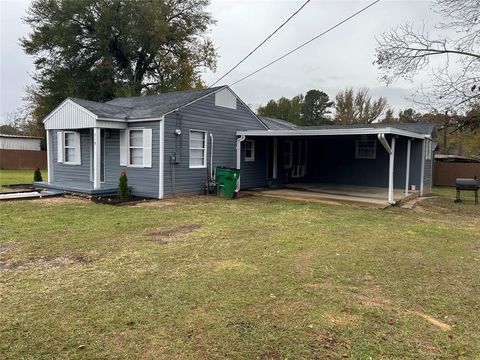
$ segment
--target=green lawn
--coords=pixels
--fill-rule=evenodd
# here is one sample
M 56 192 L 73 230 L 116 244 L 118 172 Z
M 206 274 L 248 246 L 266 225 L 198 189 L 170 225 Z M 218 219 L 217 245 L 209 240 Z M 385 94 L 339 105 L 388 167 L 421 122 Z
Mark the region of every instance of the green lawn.
M 38 358 L 255 359 L 347 358 L 358 359 L 480 359 L 480 206 L 453 203 L 454 190 L 438 188 L 436 197 L 419 204 L 412 210 L 393 208 L 382 210 L 357 207 L 314 204 L 250 197 L 229 201 L 212 197 L 194 197 L 119 207 L 95 204 L 81 199 L 62 198 L 2 203 L 0 209 L 0 359 Z
M 34 170 L 8 170 L 0 169 L 0 187 L 9 184 L 32 184 L 33 180 Z M 41 170 L 42 176 L 44 180 L 47 180 L 47 170 Z

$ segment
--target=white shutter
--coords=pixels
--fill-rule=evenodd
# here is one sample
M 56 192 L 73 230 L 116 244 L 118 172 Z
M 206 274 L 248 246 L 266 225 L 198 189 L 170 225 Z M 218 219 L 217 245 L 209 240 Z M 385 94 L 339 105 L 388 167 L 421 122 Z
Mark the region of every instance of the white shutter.
M 143 166 L 146 167 L 152 167 L 152 129 L 144 129 L 143 132 Z
M 64 142 L 63 133 L 62 131 L 58 131 L 57 134 L 57 162 L 62 163 L 63 163 L 63 159 L 64 147 L 63 148 Z
M 126 166 L 127 164 L 127 141 L 128 131 L 126 130 L 120 130 L 120 166 Z
M 75 132 L 75 137 L 74 135 L 75 141 L 75 164 L 77 165 L 81 165 L 81 137 L 79 132 Z

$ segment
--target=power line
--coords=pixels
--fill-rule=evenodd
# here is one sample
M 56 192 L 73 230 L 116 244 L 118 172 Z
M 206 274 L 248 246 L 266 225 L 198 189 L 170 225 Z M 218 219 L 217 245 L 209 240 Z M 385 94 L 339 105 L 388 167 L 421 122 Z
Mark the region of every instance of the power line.
M 308 0 L 298 9 L 285 21 L 278 27 L 274 31 L 258 45 L 248 54 L 243 58 L 232 68 L 216 81 L 208 87 L 212 87 L 219 82 L 228 75 L 234 70 L 249 57 L 258 49 L 264 44 L 275 34 L 285 25 L 297 14 L 312 0 Z
M 283 55 L 251 73 L 238 80 L 230 85 L 231 86 L 235 85 L 240 82 L 252 76 L 268 67 L 297 51 L 301 48 L 307 45 L 320 37 L 328 33 L 356 16 L 363 12 L 382 0 L 376 0 L 367 6 L 361 9 L 343 20 L 321 33 L 309 40 L 298 46 L 292 50 Z

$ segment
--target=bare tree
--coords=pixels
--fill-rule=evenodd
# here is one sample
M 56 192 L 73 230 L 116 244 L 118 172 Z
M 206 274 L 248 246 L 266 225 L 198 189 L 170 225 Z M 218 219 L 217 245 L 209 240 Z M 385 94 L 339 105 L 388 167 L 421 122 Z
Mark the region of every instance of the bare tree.
M 383 96 L 373 101 L 366 88 L 359 90 L 355 93 L 353 89 L 351 88 L 338 93 L 335 98 L 335 122 L 342 124 L 367 124 L 377 121 L 387 107 L 387 101 Z
M 436 25 L 433 35 L 427 32 L 425 24 L 417 28 L 411 23 L 401 25 L 389 32 L 384 33 L 377 41 L 376 56 L 375 62 L 382 74 L 380 78 L 389 84 L 400 78 L 411 80 L 422 71 L 431 70 L 430 83 L 423 86 L 413 99 L 430 111 L 443 113 L 447 110 L 451 113 L 462 114 L 459 118 L 463 125 L 480 126 L 478 118 L 466 117 L 467 112 L 480 101 L 480 0 L 435 0 L 434 5 L 434 10 L 443 17 L 444 21 Z

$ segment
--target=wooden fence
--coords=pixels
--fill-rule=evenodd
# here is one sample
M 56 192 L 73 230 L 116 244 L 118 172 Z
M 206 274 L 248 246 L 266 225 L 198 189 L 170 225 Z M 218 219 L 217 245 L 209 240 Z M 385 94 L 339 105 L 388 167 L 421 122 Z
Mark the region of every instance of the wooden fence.
M 47 151 L 17 150 L 12 150 L 0 149 L 0 169 L 33 169 L 37 167 L 41 169 L 47 169 Z
M 435 161 L 434 172 L 434 186 L 455 186 L 456 178 L 472 178 L 476 175 L 480 179 L 480 163 L 470 163 L 448 162 Z

